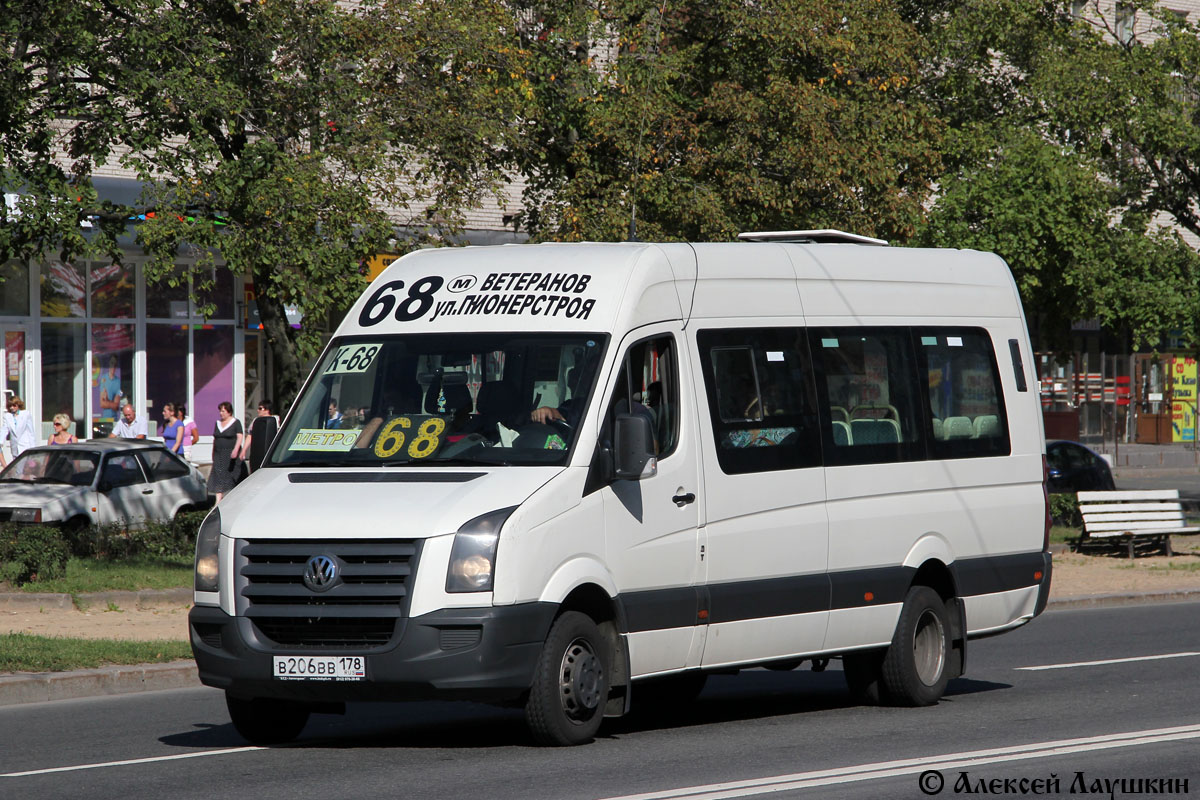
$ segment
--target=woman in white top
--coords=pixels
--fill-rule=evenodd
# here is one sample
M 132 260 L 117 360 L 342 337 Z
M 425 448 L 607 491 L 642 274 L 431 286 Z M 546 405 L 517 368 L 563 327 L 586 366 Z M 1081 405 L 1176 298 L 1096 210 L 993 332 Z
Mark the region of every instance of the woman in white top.
M 14 459 L 20 455 L 23 451 L 38 444 L 32 417 L 21 398 L 14 395 L 8 400 L 7 428 L 5 432 L 10 440 Z

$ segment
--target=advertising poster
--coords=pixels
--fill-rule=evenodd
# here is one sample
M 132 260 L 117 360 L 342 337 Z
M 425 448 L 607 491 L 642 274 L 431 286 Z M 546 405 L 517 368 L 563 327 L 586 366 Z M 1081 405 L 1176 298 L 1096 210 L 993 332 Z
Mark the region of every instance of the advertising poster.
M 1177 357 L 1172 359 L 1171 367 L 1172 385 L 1172 442 L 1194 442 L 1196 435 L 1197 372 L 1197 361 L 1192 358 Z

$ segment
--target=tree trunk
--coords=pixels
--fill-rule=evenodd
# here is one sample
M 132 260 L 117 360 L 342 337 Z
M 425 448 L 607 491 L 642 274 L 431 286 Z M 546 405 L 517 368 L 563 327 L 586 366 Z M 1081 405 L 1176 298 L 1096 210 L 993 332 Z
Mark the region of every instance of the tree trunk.
M 303 378 L 301 361 L 294 341 L 295 333 L 288 323 L 284 305 L 265 291 L 270 284 L 270 278 L 255 273 L 256 300 L 266 342 L 272 354 L 274 370 L 274 403 L 277 413 L 284 414 L 295 398 Z

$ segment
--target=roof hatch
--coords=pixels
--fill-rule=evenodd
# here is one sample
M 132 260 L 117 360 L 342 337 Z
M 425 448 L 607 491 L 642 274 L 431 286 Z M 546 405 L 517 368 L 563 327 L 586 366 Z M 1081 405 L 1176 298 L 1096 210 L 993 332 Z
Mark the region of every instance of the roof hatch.
M 869 246 L 888 246 L 889 241 L 850 233 L 832 229 L 820 229 L 818 230 L 776 231 L 744 232 L 737 235 L 739 241 L 808 243 L 821 244 L 853 244 Z

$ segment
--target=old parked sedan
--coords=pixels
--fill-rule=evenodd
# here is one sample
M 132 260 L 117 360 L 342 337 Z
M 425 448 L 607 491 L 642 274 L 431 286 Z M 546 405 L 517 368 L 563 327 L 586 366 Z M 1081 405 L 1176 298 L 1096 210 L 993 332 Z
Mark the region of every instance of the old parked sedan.
M 135 523 L 149 519 L 170 520 L 180 511 L 203 506 L 208 501 L 205 483 L 195 468 L 156 442 L 119 440 L 96 440 L 76 444 L 35 447 L 25 451 L 0 473 L 0 521 L 53 523 L 67 525 L 104 524 L 122 521 Z

